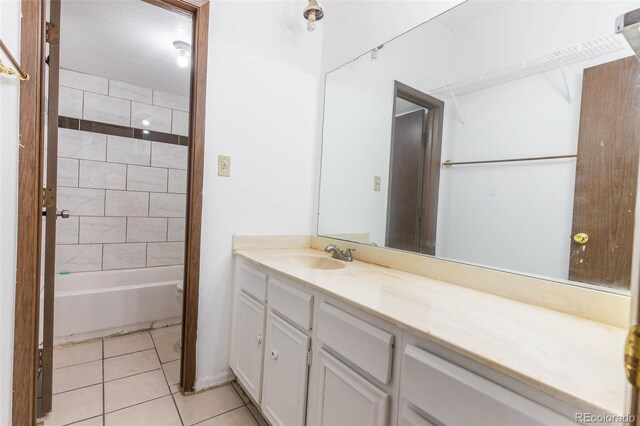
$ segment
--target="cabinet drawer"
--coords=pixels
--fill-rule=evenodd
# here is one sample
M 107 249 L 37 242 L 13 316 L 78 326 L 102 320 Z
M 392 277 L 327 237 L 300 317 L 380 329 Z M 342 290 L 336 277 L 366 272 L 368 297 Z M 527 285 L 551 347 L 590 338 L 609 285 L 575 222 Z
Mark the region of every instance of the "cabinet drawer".
M 307 331 L 311 329 L 311 316 L 313 301 L 313 296 L 295 288 L 294 287 L 275 278 L 269 277 L 269 303 L 270 307 Z
M 563 425 L 575 424 L 571 420 L 486 379 L 419 348 L 408 344 L 404 352 L 401 392 L 401 397 L 417 407 L 439 422 L 448 425 L 462 425 L 466 424 L 499 426 L 519 424 L 536 425 L 550 424 Z
M 382 383 L 388 383 L 391 375 L 392 356 L 394 336 L 346 312 L 323 302 L 320 308 L 318 330 L 318 338 L 338 353 L 371 375 Z
M 236 276 L 235 278 L 237 285 L 247 293 L 263 302 L 267 301 L 267 274 L 241 261 L 237 263 Z

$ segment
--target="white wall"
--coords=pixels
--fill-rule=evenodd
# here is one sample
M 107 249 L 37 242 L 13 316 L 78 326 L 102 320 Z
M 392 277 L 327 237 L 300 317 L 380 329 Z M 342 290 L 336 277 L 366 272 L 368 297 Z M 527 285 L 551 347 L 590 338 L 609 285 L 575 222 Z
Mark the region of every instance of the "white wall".
M 313 201 L 315 174 L 313 166 L 318 138 L 317 118 L 319 101 L 318 90 L 322 33 L 322 24 L 312 33 L 308 33 L 301 15 L 304 4 L 298 1 L 277 2 L 213 1 L 211 10 L 210 39 L 207 98 L 207 109 L 199 315 L 197 349 L 197 388 L 204 387 L 226 377 L 229 364 L 228 358 L 232 283 L 232 235 L 237 234 L 308 234 L 312 232 Z M 231 178 L 217 177 L 216 163 L 218 154 L 231 156 Z
M 14 309 L 16 252 L 17 188 L 18 128 L 19 83 L 17 79 L 0 75 L 0 127 L 1 131 L 0 156 L 0 315 L 0 425 L 9 425 L 11 416 L 11 395 L 13 348 Z M 16 0 L 0 1 L 0 28 L 3 40 L 15 56 L 19 58 L 20 20 L 20 2 Z

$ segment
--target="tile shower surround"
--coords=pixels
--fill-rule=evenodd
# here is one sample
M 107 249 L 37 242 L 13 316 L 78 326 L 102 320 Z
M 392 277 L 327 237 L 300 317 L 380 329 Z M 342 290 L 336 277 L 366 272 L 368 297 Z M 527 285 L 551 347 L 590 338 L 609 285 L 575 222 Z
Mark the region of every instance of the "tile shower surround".
M 149 267 L 182 264 L 184 255 L 186 192 L 188 98 L 125 83 L 61 69 L 61 83 L 58 171 L 58 208 L 70 210 L 71 218 L 57 220 L 56 272 L 77 272 Z M 141 120 L 149 120 L 149 126 L 144 126 Z

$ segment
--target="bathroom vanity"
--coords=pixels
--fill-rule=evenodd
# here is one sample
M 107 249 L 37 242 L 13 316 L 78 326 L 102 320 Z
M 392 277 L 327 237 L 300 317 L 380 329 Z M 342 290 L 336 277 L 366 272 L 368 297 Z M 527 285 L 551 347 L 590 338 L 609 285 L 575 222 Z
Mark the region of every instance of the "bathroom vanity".
M 554 424 L 574 424 L 577 413 L 622 414 L 625 381 L 620 353 L 624 343 L 625 330 L 446 283 L 358 261 L 344 263 L 314 249 L 236 249 L 231 367 L 242 386 L 272 425 L 324 425 Z

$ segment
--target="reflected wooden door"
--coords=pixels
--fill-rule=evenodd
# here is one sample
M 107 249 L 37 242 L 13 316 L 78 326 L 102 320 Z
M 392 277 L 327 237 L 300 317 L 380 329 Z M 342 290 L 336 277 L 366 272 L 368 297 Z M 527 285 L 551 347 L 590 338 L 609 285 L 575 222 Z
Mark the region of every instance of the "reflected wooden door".
M 639 151 L 640 147 L 640 62 L 634 56 L 585 69 L 583 80 L 577 160 L 569 273 L 569 280 L 628 289 L 630 284 Z
M 426 114 L 424 108 L 395 117 L 391 167 L 391 176 L 389 192 L 389 213 L 386 246 L 399 249 L 413 251 L 419 251 L 419 244 L 420 224 L 422 216 L 421 207 L 422 178 L 423 137 Z

